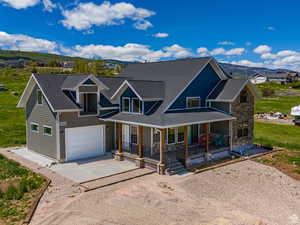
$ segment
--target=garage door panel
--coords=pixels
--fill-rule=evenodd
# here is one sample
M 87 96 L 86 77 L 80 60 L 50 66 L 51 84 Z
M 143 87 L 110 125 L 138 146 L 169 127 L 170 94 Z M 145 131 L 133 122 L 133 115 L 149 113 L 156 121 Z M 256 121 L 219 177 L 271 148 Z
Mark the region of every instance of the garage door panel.
M 73 160 L 96 156 L 101 155 L 105 153 L 105 126 L 101 124 L 101 126 L 86 127 L 72 128 L 66 128 L 66 155 L 68 161 Z

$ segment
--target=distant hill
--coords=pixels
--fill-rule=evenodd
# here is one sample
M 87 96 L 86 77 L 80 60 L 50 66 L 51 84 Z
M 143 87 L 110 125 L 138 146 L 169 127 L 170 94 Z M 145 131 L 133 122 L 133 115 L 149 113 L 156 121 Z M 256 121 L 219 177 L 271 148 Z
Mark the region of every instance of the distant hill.
M 22 59 L 27 60 L 38 61 L 42 61 L 47 63 L 51 61 L 72 61 L 81 59 L 82 60 L 92 60 L 94 59 L 89 59 L 77 57 L 66 56 L 55 54 L 44 53 L 36 52 L 18 51 L 12 50 L 0 50 L 0 61 L 15 60 Z M 279 71 L 286 71 L 291 72 L 291 70 L 283 69 L 272 69 L 257 67 L 250 67 L 231 64 L 225 63 L 220 63 L 223 69 L 234 76 L 247 76 L 252 75 L 256 73 L 259 73 L 264 75 L 273 74 Z M 114 60 L 108 59 L 110 60 L 103 60 L 107 63 L 120 64 L 125 65 L 137 62 L 130 62 L 126 61 Z
M 263 75 L 274 74 L 280 71 L 291 72 L 296 72 L 291 70 L 285 69 L 271 69 L 260 67 L 251 67 L 243 66 L 232 64 L 224 63 L 220 63 L 220 64 L 224 70 L 228 73 L 232 74 L 234 76 L 250 76 L 255 74 L 258 73 Z

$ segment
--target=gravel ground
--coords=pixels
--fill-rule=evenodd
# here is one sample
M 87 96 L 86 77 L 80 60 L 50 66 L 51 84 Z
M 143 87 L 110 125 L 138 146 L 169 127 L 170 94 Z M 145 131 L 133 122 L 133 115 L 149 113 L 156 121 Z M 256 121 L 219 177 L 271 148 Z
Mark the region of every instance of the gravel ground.
M 76 184 L 54 173 L 46 168 L 37 169 L 27 161 L 19 158 L 14 153 L 4 153 L 51 178 L 53 182 L 43 197 L 32 220 L 32 225 L 155 225 L 159 224 L 178 225 L 197 225 L 201 224 L 208 225 L 300 225 L 300 183 L 275 169 L 252 161 L 245 161 L 197 174 L 183 177 L 177 177 L 161 176 L 154 174 L 107 187 L 84 193 Z

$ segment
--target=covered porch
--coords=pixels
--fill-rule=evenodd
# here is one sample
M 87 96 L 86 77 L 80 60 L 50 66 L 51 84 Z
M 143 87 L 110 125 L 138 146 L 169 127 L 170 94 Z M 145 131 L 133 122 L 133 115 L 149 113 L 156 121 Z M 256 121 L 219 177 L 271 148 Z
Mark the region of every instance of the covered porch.
M 160 174 L 165 174 L 166 169 L 170 168 L 174 162 L 178 162 L 186 168 L 192 167 L 205 161 L 220 157 L 227 154 L 231 149 L 231 137 L 232 129 L 231 120 L 225 120 L 221 121 L 191 124 L 186 124 L 182 126 L 172 126 L 163 128 L 159 127 L 154 127 L 123 123 L 116 123 L 117 147 L 115 154 L 117 159 L 122 160 L 125 158 L 135 160 L 140 167 L 149 166 L 156 168 Z

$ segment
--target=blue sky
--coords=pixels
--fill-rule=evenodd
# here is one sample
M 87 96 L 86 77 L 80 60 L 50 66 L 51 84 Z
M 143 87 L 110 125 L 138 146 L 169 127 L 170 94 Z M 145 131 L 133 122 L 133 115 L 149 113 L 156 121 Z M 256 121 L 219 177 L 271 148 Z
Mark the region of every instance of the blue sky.
M 207 1 L 183 0 L 143 0 L 111 1 L 89 0 L 0 0 L 0 48 L 47 52 L 92 58 L 104 58 L 134 61 L 154 61 L 186 57 L 213 56 L 218 60 L 242 65 L 255 66 L 263 66 L 271 68 L 287 68 L 300 70 L 299 17 L 300 2 L 289 0 L 282 1 L 260 0 L 245 1 L 229 0 L 213 0 Z

